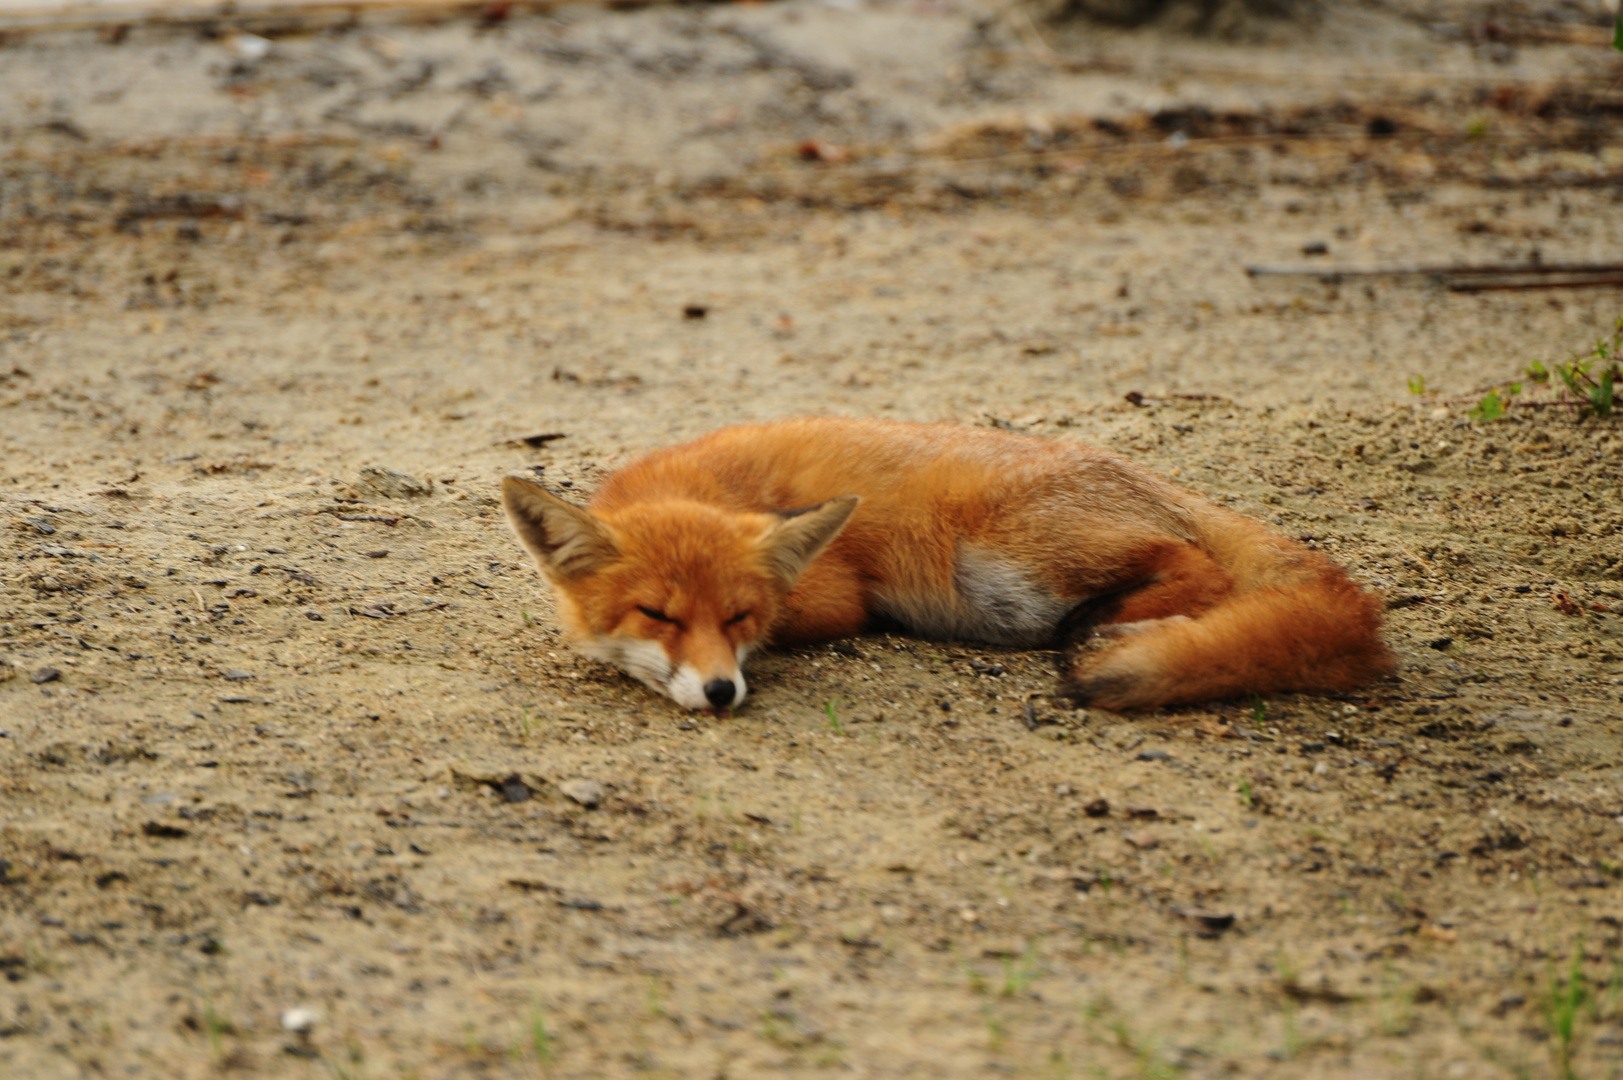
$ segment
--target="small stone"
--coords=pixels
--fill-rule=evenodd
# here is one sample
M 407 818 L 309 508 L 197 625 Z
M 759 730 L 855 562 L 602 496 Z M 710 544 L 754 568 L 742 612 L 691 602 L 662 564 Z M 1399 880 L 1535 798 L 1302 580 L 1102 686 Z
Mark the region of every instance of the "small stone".
M 1148 750 L 1140 752 L 1137 756 L 1137 760 L 1149 762 L 1169 760 L 1171 755 L 1163 750 Z
M 1159 812 L 1156 808 L 1145 805 L 1130 805 L 1125 806 L 1124 811 L 1129 818 L 1152 820 L 1159 818 Z
M 1235 924 L 1235 916 L 1231 913 L 1222 913 L 1193 908 L 1184 908 L 1177 912 L 1196 926 L 1195 935 L 1202 938 L 1213 939 L 1219 937 Z
M 587 897 L 574 897 L 557 901 L 558 906 L 575 910 L 594 912 L 604 910 L 604 905 L 598 900 Z
M 250 33 L 239 33 L 231 40 L 230 49 L 240 59 L 248 63 L 254 63 L 266 57 L 274 47 L 272 40 Z
M 4 661 L 0 661 L 0 684 L 14 678 L 17 674 L 17 669 Z
M 1158 847 L 1159 839 L 1155 834 L 1146 830 L 1142 831 L 1125 833 L 1123 838 L 1129 845 L 1140 850 L 1148 850 Z
M 243 681 L 252 679 L 256 676 L 248 672 L 236 669 L 228 669 L 223 674 L 224 678 L 231 681 Z
M 559 790 L 566 796 L 584 807 L 595 808 L 601 803 L 605 793 L 604 786 L 598 781 L 586 779 L 573 779 L 559 784 Z
M 388 550 L 376 550 L 364 552 L 365 557 L 373 559 L 381 559 L 386 557 L 390 554 Z
M 311 1008 L 301 1006 L 287 1009 L 282 1012 L 280 1020 L 285 1031 L 298 1034 L 305 1034 L 312 1030 L 317 1021 L 317 1016 Z
M 426 497 L 433 494 L 432 481 L 389 469 L 369 467 L 360 470 L 357 486 L 384 497 L 393 499 Z
M 1083 806 L 1084 814 L 1090 817 L 1104 817 L 1110 814 L 1110 805 L 1104 797 L 1098 797 Z
M 62 677 L 62 672 L 58 669 L 51 667 L 44 667 L 34 672 L 30 677 L 33 684 L 45 684 L 57 681 Z
M 26 519 L 27 523 L 32 526 L 39 533 L 43 535 L 54 535 L 58 529 L 49 522 L 43 518 L 33 517 Z
M 532 791 L 518 774 L 513 774 L 502 780 L 499 786 L 502 795 L 510 804 L 529 800 Z

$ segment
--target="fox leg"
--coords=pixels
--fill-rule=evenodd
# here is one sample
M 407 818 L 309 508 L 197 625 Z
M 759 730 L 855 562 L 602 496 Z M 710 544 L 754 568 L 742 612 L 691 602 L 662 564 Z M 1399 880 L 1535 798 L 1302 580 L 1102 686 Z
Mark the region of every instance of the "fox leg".
M 1180 614 L 1157 619 L 1148 619 L 1131 622 L 1119 622 L 1107 624 L 1097 628 L 1096 632 L 1099 637 L 1111 639 L 1123 639 L 1154 632 L 1165 624 L 1192 621 L 1190 616 Z
M 1088 598 L 1070 611 L 1056 629 L 1056 638 L 1061 645 L 1077 642 L 1093 633 L 1114 637 L 1143 632 L 1158 621 L 1175 617 L 1194 617 L 1209 609 L 1233 588 L 1233 579 L 1200 548 L 1184 541 L 1165 541 L 1147 545 L 1129 562 L 1119 584 Z
M 1125 594 L 1109 623 L 1136 623 L 1178 616 L 1197 616 L 1214 605 L 1233 588 L 1232 578 L 1201 549 L 1187 542 L 1173 542 L 1158 546 L 1153 554 L 1153 571 L 1140 585 Z
M 1134 576 L 1110 591 L 1090 598 L 1072 610 L 1056 631 L 1061 645 L 1076 645 L 1093 635 L 1113 644 L 1084 657 L 1071 650 L 1061 661 L 1066 673 L 1064 693 L 1080 704 L 1106 704 L 1121 697 L 1124 683 L 1134 682 L 1138 672 L 1119 669 L 1134 640 L 1151 639 L 1177 624 L 1189 624 L 1219 603 L 1233 590 L 1234 580 L 1201 549 L 1184 541 L 1166 541 L 1145 547 L 1130 564 Z

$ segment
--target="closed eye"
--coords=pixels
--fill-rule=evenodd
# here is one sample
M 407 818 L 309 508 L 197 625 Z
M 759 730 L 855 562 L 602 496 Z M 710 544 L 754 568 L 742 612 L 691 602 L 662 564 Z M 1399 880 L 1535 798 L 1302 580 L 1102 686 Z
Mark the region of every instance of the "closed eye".
M 751 615 L 751 611 L 746 610 L 736 614 L 726 621 L 726 625 L 730 626 L 740 623 Z
M 656 621 L 675 624 L 678 621 L 659 610 L 650 607 L 638 605 L 637 610 L 647 617 Z

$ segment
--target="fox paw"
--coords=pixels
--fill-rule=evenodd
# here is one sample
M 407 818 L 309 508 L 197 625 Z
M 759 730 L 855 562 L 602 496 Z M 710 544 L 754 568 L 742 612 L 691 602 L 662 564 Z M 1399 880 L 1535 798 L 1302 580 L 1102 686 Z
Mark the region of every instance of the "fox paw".
M 1075 667 L 1060 686 L 1059 694 L 1073 703 L 1075 707 L 1097 706 L 1104 708 L 1117 708 L 1124 702 L 1130 701 L 1138 680 L 1133 674 L 1119 670 L 1111 671 L 1099 664 Z
M 1073 678 L 1062 684 L 1059 689 L 1059 695 L 1070 702 L 1076 709 L 1091 706 L 1109 707 L 1104 703 L 1112 701 L 1126 691 L 1129 687 L 1129 681 L 1124 679 L 1109 679 Z
M 1079 707 L 1090 706 L 1116 711 L 1144 708 L 1159 704 L 1155 667 L 1137 643 L 1144 631 L 1130 632 L 1124 642 L 1119 639 L 1107 645 L 1101 642 L 1095 649 L 1075 658 L 1062 683 L 1060 692 Z

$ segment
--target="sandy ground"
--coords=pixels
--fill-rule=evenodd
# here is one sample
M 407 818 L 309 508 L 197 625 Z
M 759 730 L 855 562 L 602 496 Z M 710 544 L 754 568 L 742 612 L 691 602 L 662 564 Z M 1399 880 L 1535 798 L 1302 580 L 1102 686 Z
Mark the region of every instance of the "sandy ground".
M 229 30 L 19 36 L 0 48 L 0 1065 L 5 1077 L 1139 1076 L 1534 1077 L 1610 1075 L 1620 1062 L 1623 512 L 1617 428 L 1546 407 L 1472 423 L 1473 390 L 1588 346 L 1620 311 L 1618 290 L 1454 293 L 1420 280 L 1247 279 L 1245 263 L 1575 262 L 1615 257 L 1623 237 L 1617 65 L 1565 8 L 1503 16 L 1331 9 L 1317 32 L 1262 26 L 1240 43 L 1060 28 L 948 3 L 858 7 L 785 3 L 346 29 L 258 42 Z M 1288 697 L 1131 717 L 1052 703 L 1055 656 L 882 636 L 760 660 L 750 703 L 729 719 L 691 714 L 561 646 L 546 593 L 501 522 L 494 484 L 516 472 L 583 494 L 626 456 L 727 423 L 812 412 L 955 420 L 1107 445 L 1329 552 L 1387 598 L 1400 675 L 1345 698 Z

